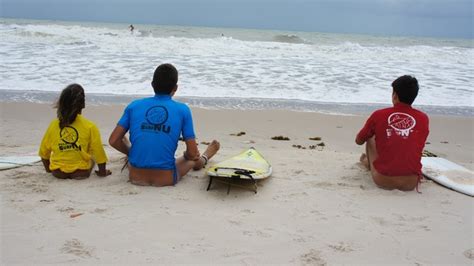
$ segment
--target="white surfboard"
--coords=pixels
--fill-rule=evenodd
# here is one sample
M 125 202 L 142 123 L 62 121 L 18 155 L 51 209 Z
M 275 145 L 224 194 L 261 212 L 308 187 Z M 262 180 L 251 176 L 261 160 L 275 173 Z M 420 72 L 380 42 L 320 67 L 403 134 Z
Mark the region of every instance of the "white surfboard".
M 454 190 L 467 195 L 474 197 L 474 172 L 469 170 L 462 166 L 443 158 L 435 157 L 422 157 L 421 161 L 423 166 L 422 171 L 424 176 L 435 181 L 440 184 Z
M 0 156 L 0 170 L 4 170 L 25 166 L 31 165 L 40 161 L 42 159 L 38 156 Z

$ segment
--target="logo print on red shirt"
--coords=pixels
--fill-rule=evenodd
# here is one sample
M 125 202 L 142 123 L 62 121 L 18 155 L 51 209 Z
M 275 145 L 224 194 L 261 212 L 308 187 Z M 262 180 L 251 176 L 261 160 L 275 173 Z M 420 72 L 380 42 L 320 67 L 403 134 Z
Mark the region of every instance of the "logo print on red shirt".
M 405 113 L 397 112 L 396 112 L 391 114 L 388 118 L 388 125 L 393 129 L 394 129 L 396 134 L 402 137 L 408 137 L 411 131 L 415 126 L 416 124 L 416 120 L 410 115 Z M 387 131 L 387 135 L 390 136 L 389 129 Z

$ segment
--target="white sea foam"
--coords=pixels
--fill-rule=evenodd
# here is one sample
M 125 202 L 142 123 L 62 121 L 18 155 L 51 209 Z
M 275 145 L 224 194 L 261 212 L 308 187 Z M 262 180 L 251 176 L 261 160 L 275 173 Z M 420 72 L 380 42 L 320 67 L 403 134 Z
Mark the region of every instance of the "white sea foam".
M 152 94 L 150 83 L 155 68 L 159 63 L 169 62 L 177 66 L 180 72 L 178 96 L 203 97 L 290 99 L 321 102 L 350 103 L 390 103 L 391 81 L 400 75 L 409 74 L 416 76 L 420 81 L 421 89 L 417 104 L 443 106 L 473 106 L 474 49 L 468 46 L 442 45 L 432 41 L 425 45 L 422 41 L 393 41 L 371 37 L 363 40 L 342 35 L 312 34 L 301 34 L 260 31 L 262 36 L 272 37 L 258 39 L 256 31 L 232 30 L 233 36 L 221 36 L 220 29 L 171 27 L 148 26 L 131 33 L 121 24 L 76 25 L 69 23 L 35 23 L 4 21 L 0 25 L 0 89 L 59 91 L 68 84 L 74 82 L 81 83 L 89 93 L 136 94 Z M 408 42 L 412 45 L 401 45 Z

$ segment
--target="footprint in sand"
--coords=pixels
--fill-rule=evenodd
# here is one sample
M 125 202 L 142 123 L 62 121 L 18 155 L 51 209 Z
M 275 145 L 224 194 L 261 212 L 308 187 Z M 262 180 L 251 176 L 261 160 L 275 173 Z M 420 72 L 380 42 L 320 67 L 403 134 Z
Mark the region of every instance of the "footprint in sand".
M 108 209 L 106 208 L 97 208 L 93 210 L 93 213 L 98 213 L 98 214 L 107 212 Z
M 44 193 L 48 191 L 48 186 L 44 184 L 40 183 L 39 184 L 37 180 L 26 179 L 22 179 L 17 182 L 18 186 L 22 186 L 25 189 L 31 190 L 32 192 L 39 193 Z M 15 178 L 26 178 L 24 177 L 20 177 L 16 176 Z
M 342 180 L 351 181 L 358 181 L 362 180 L 362 177 L 358 176 L 348 175 L 350 176 L 342 176 L 341 178 Z
M 251 214 L 255 213 L 255 211 L 248 209 L 245 209 L 241 210 L 242 213 L 247 214 Z
M 339 242 L 338 244 L 333 245 L 329 245 L 327 246 L 334 250 L 336 250 L 334 251 L 345 253 L 354 251 L 354 250 L 351 245 L 347 244 L 343 242 Z
M 136 187 L 135 186 L 131 187 L 127 186 L 127 187 L 120 189 L 118 192 L 119 195 L 124 195 L 122 196 L 131 195 L 136 195 L 140 193 L 142 191 Z
M 293 237 L 293 241 L 299 243 L 305 243 L 309 241 L 314 241 L 315 239 L 315 237 L 310 235 L 308 235 L 307 236 L 306 231 L 300 230 L 298 230 L 298 234 L 294 234 Z
M 312 249 L 307 253 L 303 254 L 300 258 L 303 265 L 327 265 L 326 261 L 323 259 L 322 259 L 319 251 Z
M 246 256 L 250 254 L 247 252 L 235 252 L 231 253 L 227 253 L 223 255 L 226 258 L 231 258 L 233 257 Z
M 277 195 L 272 197 L 273 200 L 284 202 L 288 202 L 292 201 L 297 200 L 303 197 L 307 197 L 308 195 L 308 193 L 304 192 L 294 192 L 296 193 L 291 193 L 287 194 Z
M 60 250 L 62 253 L 71 254 L 80 257 L 85 258 L 92 257 L 93 250 L 94 249 L 85 247 L 80 241 L 76 239 L 72 239 L 65 242 L 63 246 Z
M 29 172 L 23 171 L 19 171 L 17 170 L 12 173 L 13 174 L 8 174 L 7 176 L 12 179 L 17 179 L 28 178 L 32 176 L 33 175 Z
M 240 226 L 242 225 L 242 221 L 229 219 L 228 222 L 233 225 Z
M 469 249 L 465 251 L 463 252 L 465 253 L 463 253 L 465 257 L 471 260 L 474 260 L 474 249 Z

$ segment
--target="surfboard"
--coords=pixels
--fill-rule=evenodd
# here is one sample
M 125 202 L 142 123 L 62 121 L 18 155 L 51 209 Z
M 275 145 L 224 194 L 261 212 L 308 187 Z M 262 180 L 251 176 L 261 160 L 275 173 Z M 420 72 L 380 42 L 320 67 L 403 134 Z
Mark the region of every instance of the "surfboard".
M 38 156 L 0 156 L 0 170 L 5 170 L 19 167 L 24 166 L 31 165 L 40 161 L 41 161 L 40 157 Z
M 241 180 L 249 180 L 253 181 L 255 187 L 254 191 L 256 194 L 257 186 L 257 181 L 270 177 L 272 173 L 272 168 L 268 161 L 253 147 L 239 154 L 214 165 L 208 169 L 207 173 L 210 178 L 210 181 L 207 190 L 209 190 L 212 183 L 213 177 L 217 177 L 221 179 L 226 179 L 229 185 L 228 190 L 228 194 L 230 189 L 230 185 L 234 185 L 232 181 Z
M 437 157 L 422 157 L 421 161 L 423 166 L 422 171 L 424 176 L 444 186 L 461 193 L 474 197 L 474 172 L 469 170 L 462 166 L 443 158 Z

